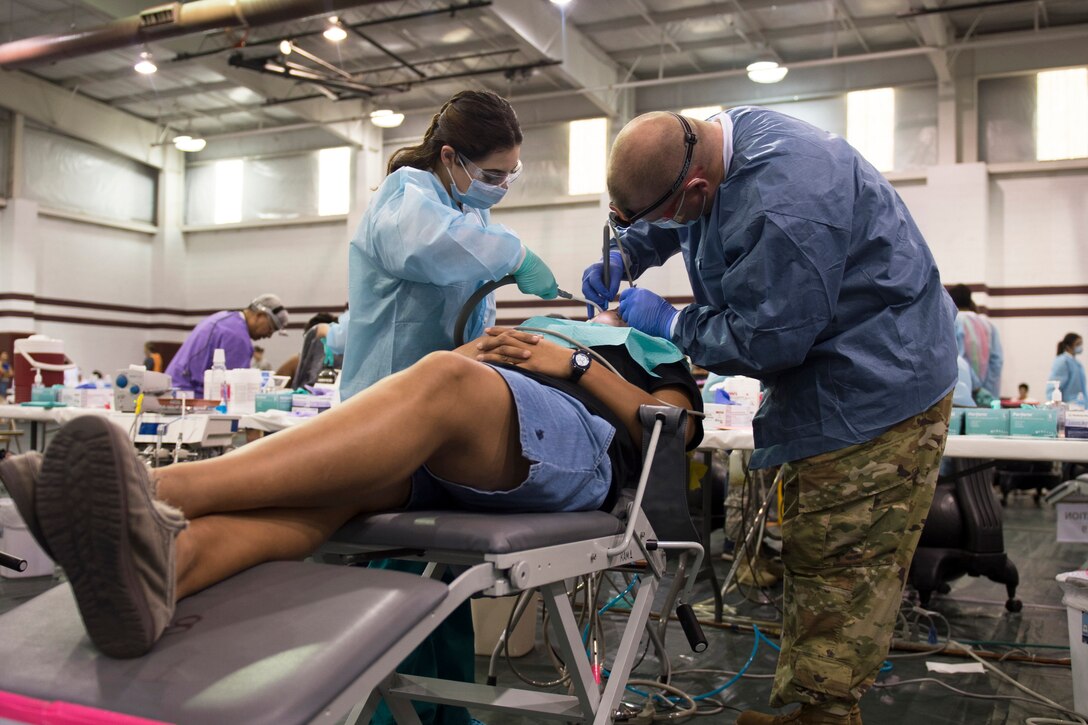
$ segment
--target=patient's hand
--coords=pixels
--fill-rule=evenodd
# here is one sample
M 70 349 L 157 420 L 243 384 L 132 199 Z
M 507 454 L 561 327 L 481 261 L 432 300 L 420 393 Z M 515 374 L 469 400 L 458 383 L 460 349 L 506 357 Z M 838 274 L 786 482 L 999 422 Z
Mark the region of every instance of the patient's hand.
M 477 352 L 476 359 L 482 362 L 497 363 L 514 365 L 557 378 L 569 378 L 571 350 L 546 340 L 541 335 L 503 327 L 491 327 L 486 330 L 486 335 L 477 342 Z

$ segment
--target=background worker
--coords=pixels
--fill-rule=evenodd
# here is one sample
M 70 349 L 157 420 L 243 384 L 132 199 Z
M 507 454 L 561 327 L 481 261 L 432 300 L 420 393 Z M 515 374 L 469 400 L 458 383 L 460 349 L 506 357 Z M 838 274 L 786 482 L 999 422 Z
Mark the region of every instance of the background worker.
M 978 313 L 969 286 L 958 284 L 951 288 L 950 295 L 957 308 L 955 324 L 958 351 L 968 362 L 972 375 L 972 391 L 979 405 L 988 405 L 992 399 L 1000 396 L 1000 382 L 1003 365 L 1003 352 L 998 331 L 989 318 Z M 979 390 L 987 391 L 980 396 Z
M 220 311 L 208 316 L 199 322 L 176 353 L 166 370 L 171 377 L 175 387 L 181 390 L 192 390 L 197 398 L 203 397 L 204 372 L 211 368 L 215 349 L 221 348 L 225 351 L 226 369 L 249 368 L 253 353 L 253 340 L 268 338 L 275 332 L 283 330 L 288 322 L 288 312 L 278 296 L 268 293 L 256 297 L 245 309 Z
M 843 139 L 788 116 L 761 108 L 739 107 L 702 122 L 660 112 L 637 117 L 621 130 L 609 156 L 608 187 L 626 263 L 618 249 L 584 272 L 583 294 L 602 306 L 614 300 L 625 269 L 632 280 L 679 252 L 683 256 L 696 301 L 679 311 L 647 288 L 630 288 L 620 295 L 619 312 L 628 325 L 672 340 L 699 365 L 715 373 L 754 376 L 764 384 L 764 398 L 754 422 L 754 469 L 782 464 L 785 587 L 783 640 L 770 703 L 776 707 L 798 702 L 802 707 L 777 717 L 748 710 L 737 719 L 739 725 L 767 723 L 861 723 L 858 700 L 870 686 L 888 649 L 907 570 L 933 495 L 957 374 L 954 311 L 923 237 L 891 185 Z M 609 285 L 604 284 L 603 264 L 609 264 Z
M 162 355 L 156 351 L 154 344 L 147 341 L 144 345 L 144 366 L 146 370 L 154 372 L 163 372 L 163 364 Z
M 431 352 L 453 349 L 456 332 L 453 325 L 466 301 L 484 284 L 513 273 L 522 292 L 551 300 L 559 290 L 552 272 L 510 229 L 490 222 L 490 211 L 521 174 L 520 149 L 523 136 L 514 111 L 506 99 L 487 91 L 462 91 L 453 96 L 435 114 L 420 144 L 396 150 L 388 163 L 388 173 L 370 203 L 349 249 L 349 311 L 338 329 L 345 339 L 339 391 L 345 400 L 390 375 L 409 367 Z M 398 671 L 473 682 L 475 665 L 471 609 L 466 602 L 406 659 Z M 427 703 L 414 703 L 424 724 L 467 725 L 470 719 L 465 709 Z M 474 309 L 463 332 L 465 340 L 479 336 L 495 319 L 494 294 Z M 381 562 L 391 568 L 422 571 L 422 565 L 400 562 Z M 393 721 L 383 703 L 372 722 L 377 725 Z
M 1057 346 L 1057 355 L 1053 362 L 1050 370 L 1046 392 L 1046 400 L 1050 399 L 1054 386 L 1050 381 L 1056 381 L 1059 385 L 1063 401 L 1067 403 L 1071 402 L 1083 405 L 1087 403 L 1086 377 L 1084 365 L 1076 358 L 1083 353 L 1083 338 L 1078 333 L 1070 332 L 1064 336 Z

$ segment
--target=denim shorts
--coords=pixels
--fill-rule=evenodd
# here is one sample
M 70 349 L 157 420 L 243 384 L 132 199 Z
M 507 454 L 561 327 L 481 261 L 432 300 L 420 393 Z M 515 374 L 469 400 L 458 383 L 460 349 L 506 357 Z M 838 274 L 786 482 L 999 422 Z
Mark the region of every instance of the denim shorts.
M 522 455 L 531 463 L 528 477 L 514 489 L 503 491 L 487 491 L 444 480 L 422 467 L 412 475 L 412 491 L 405 509 L 410 510 L 439 509 L 528 513 L 596 510 L 602 505 L 612 486 L 612 465 L 607 451 L 616 431 L 611 424 L 592 414 L 578 401 L 564 393 L 511 370 L 493 367 L 501 375 L 512 393 L 517 411 Z

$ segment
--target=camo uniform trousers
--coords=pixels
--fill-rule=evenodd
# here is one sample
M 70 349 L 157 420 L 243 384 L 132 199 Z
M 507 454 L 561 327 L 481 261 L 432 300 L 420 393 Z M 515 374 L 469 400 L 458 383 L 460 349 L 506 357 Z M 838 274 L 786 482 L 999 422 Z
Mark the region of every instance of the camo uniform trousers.
M 785 464 L 783 468 L 784 519 L 782 524 L 785 589 L 782 645 L 770 702 L 775 708 L 794 702 L 824 705 L 820 708 L 834 714 L 846 714 L 873 682 L 888 651 L 909 566 L 930 506 L 947 435 L 951 403 L 951 394 L 935 406 L 900 423 L 871 441 Z

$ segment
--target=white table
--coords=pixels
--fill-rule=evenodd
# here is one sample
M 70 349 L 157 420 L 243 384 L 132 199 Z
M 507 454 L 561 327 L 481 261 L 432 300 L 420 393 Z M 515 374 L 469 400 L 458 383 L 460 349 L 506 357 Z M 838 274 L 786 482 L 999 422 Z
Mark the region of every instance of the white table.
M 68 406 L 46 407 L 14 405 L 0 405 L 0 419 L 10 419 L 30 423 L 30 448 L 36 450 L 44 449 L 45 441 L 45 426 L 49 424 L 62 425 L 79 416 L 88 415 L 110 416 L 111 410 L 100 408 L 84 408 Z M 260 413 L 241 416 L 238 425 L 240 429 L 274 432 L 306 422 L 312 417 L 295 416 L 283 411 L 269 411 Z
M 1012 460 L 1034 460 L 1088 463 L 1088 440 L 1003 436 L 953 435 L 948 438 L 944 454 L 949 457 Z M 752 428 L 723 430 L 705 430 L 700 450 L 751 450 L 755 447 Z

